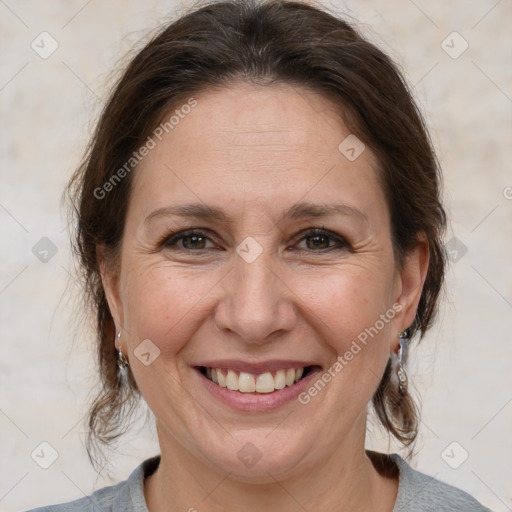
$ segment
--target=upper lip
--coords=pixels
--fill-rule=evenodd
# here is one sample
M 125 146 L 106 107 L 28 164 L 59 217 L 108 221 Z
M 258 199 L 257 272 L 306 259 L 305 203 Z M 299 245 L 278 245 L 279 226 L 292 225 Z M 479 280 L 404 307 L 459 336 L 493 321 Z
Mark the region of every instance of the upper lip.
M 276 371 L 281 369 L 300 368 L 311 366 L 320 366 L 316 363 L 311 361 L 287 360 L 270 360 L 258 362 L 253 362 L 231 359 L 223 359 L 221 360 L 216 360 L 204 361 L 194 366 L 200 366 L 209 368 L 230 369 L 240 372 L 245 372 L 258 375 L 263 373 Z

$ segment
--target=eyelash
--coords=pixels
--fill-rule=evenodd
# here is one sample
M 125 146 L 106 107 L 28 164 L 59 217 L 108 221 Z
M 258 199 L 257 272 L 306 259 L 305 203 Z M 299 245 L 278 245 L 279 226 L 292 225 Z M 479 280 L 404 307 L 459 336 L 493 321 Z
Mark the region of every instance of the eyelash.
M 316 251 L 315 250 L 299 249 L 299 251 L 307 251 L 321 253 L 325 253 L 337 249 L 347 249 L 351 250 L 349 243 L 340 236 L 333 233 L 322 228 L 311 228 L 305 232 L 299 242 L 300 242 L 310 237 L 319 236 L 331 239 L 337 242 L 340 246 L 336 247 L 330 247 Z M 197 236 L 212 241 L 203 231 L 196 229 L 189 229 L 166 235 L 158 245 L 161 248 L 170 248 L 175 245 L 178 241 L 188 237 Z M 177 250 L 199 253 L 203 253 L 209 249 L 201 249 L 195 250 L 191 249 L 179 248 Z

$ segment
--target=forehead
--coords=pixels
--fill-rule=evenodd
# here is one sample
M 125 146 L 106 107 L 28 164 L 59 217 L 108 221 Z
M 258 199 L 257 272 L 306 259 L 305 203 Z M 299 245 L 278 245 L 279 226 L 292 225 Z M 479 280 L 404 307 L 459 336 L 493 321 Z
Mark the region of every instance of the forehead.
M 289 208 L 300 200 L 318 204 L 339 201 L 375 209 L 383 207 L 384 198 L 377 179 L 377 161 L 368 147 L 355 160 L 350 160 L 340 149 L 346 140 L 353 141 L 353 136 L 343 122 L 338 106 L 318 94 L 287 85 L 255 86 L 248 84 L 238 84 L 228 88 L 208 90 L 195 96 L 196 105 L 192 109 L 176 106 L 164 118 L 164 122 L 174 115 L 172 129 L 168 129 L 138 166 L 134 175 L 132 200 L 145 212 L 181 202 L 205 202 L 227 210 L 241 207 L 248 214 L 260 207 L 280 213 L 280 207 Z

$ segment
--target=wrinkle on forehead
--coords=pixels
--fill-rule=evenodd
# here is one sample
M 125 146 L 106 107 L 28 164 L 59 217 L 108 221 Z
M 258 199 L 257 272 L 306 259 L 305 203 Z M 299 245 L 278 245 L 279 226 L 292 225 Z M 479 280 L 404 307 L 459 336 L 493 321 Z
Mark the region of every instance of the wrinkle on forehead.
M 358 207 L 366 217 L 380 208 L 383 197 L 377 177 L 377 161 L 369 147 L 354 161 L 349 161 L 338 151 L 338 146 L 350 133 L 330 101 L 315 93 L 303 91 L 299 94 L 294 88 L 283 86 L 255 88 L 244 83 L 239 88 L 213 89 L 196 96 L 197 106 L 169 133 L 157 145 L 141 163 L 134 178 L 137 185 L 135 195 L 144 203 L 142 220 L 155 210 L 187 203 L 203 203 L 224 208 L 232 216 L 240 215 L 240 207 L 246 214 L 255 211 L 255 205 L 266 211 L 272 211 L 276 219 L 284 215 L 284 210 L 302 201 L 318 205 L 337 202 Z

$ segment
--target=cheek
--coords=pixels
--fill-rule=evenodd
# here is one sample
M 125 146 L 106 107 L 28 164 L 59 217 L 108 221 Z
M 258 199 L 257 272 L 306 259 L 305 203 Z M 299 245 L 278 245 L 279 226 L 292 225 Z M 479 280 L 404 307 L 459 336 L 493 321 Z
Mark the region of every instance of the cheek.
M 161 261 L 154 264 L 134 261 L 127 269 L 124 279 L 123 296 L 125 328 L 129 334 L 132 352 L 142 340 L 149 339 L 158 346 L 159 350 L 170 359 L 185 347 L 199 329 L 214 328 L 214 311 L 221 299 L 217 292 L 221 289 L 223 298 L 236 283 L 230 284 L 225 268 L 211 270 L 187 268 Z M 300 325 L 317 332 L 313 334 L 331 352 L 340 354 L 349 349 L 351 342 L 367 329 L 372 327 L 390 307 L 391 271 L 392 266 L 383 256 L 378 260 L 372 256 L 362 257 L 355 263 L 345 263 L 331 267 L 301 268 L 288 267 L 280 277 L 293 292 L 286 300 L 293 301 L 297 312 L 297 330 Z
M 181 406 L 190 399 L 185 387 L 182 382 L 183 370 L 186 365 L 179 357 L 180 352 L 194 336 L 205 317 L 204 304 L 205 296 L 215 283 L 210 272 L 191 277 L 189 272 L 171 266 L 166 262 L 149 265 L 145 261 L 129 265 L 125 276 L 123 308 L 130 355 L 130 366 L 144 399 L 155 413 L 163 411 L 172 411 L 165 422 L 177 429 L 183 428 L 181 421 Z M 148 366 L 136 355 L 142 351 L 137 348 L 149 339 L 157 348 L 150 348 L 151 361 Z M 168 393 L 162 393 L 162 389 L 166 389 Z M 153 360 L 153 353 L 157 355 Z
M 328 383 L 331 393 L 322 394 L 316 390 L 323 389 L 324 384 L 317 381 L 305 392 L 307 399 L 314 400 L 317 395 L 321 395 L 321 400 L 325 400 L 325 422 L 328 418 L 355 417 L 363 410 L 374 395 L 389 357 L 393 319 L 398 315 L 393 305 L 390 289 L 392 280 L 388 278 L 377 279 L 373 273 L 356 269 L 331 275 L 324 283 L 318 282 L 313 288 L 307 280 L 301 285 L 307 294 L 305 300 L 312 311 L 309 317 L 309 324 L 313 325 L 323 344 L 330 352 L 330 364 L 321 378 L 324 383 Z
M 202 316 L 209 291 L 219 279 L 214 279 L 214 273 L 210 272 L 193 273 L 188 269 L 173 267 L 164 261 L 153 265 L 133 264 L 126 274 L 123 302 L 126 328 L 130 335 L 133 350 L 143 339 L 149 339 L 156 344 L 162 353 L 170 355 L 175 354 L 183 347 L 192 336 Z
M 369 265 L 347 265 L 335 272 L 327 273 L 323 276 L 314 278 L 310 276 L 297 278 L 297 289 L 302 301 L 314 314 L 325 332 L 325 339 L 342 348 L 351 340 L 356 338 L 365 329 L 374 325 L 381 315 L 392 309 L 391 295 L 392 281 L 389 269 L 382 268 L 378 269 Z
M 333 400 L 328 407 L 333 415 L 355 414 L 364 408 L 375 392 L 389 357 L 392 324 L 397 312 L 393 308 L 391 288 L 393 280 L 389 268 L 368 265 L 344 267 L 343 271 L 332 274 L 322 282 L 305 279 L 301 286 L 307 295 L 304 300 L 315 314 L 310 316 L 310 323 L 315 322 L 314 317 L 319 319 L 315 326 L 325 347 L 329 349 L 331 356 L 327 378 L 331 379 L 332 389 L 336 391 L 326 400 Z M 339 399 L 350 396 L 350 400 Z

